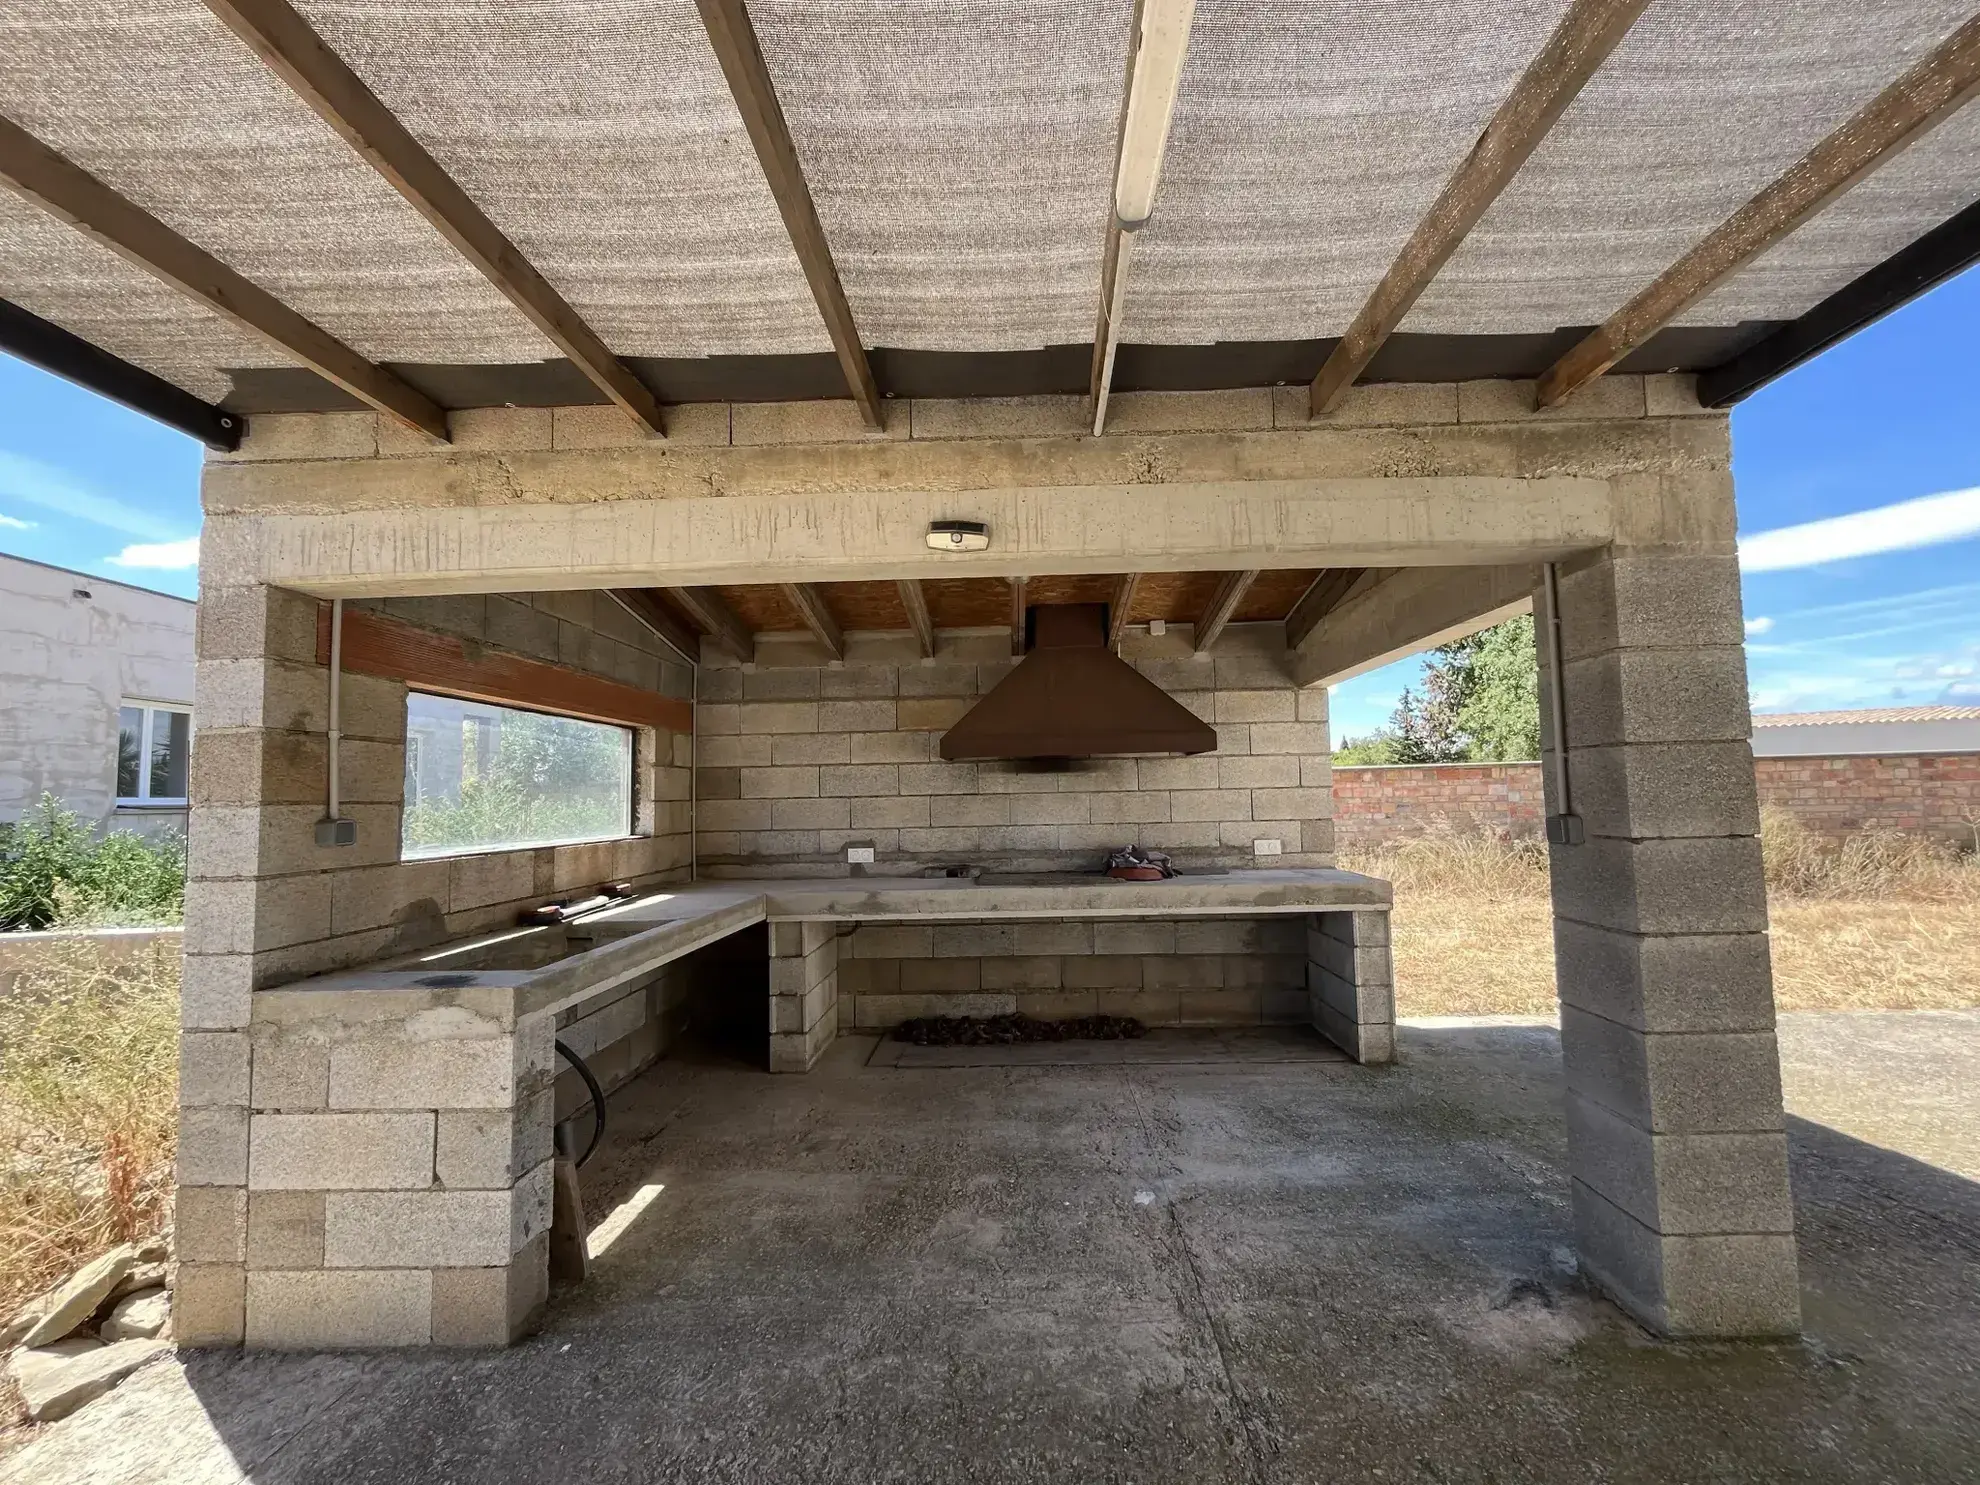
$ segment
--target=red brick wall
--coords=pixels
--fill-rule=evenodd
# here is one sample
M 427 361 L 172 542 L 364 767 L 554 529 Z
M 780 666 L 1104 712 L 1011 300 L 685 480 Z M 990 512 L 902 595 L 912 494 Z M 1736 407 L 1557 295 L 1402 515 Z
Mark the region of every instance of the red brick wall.
M 1975 834 L 1967 819 L 1980 820 L 1980 753 L 1932 756 L 1756 758 L 1756 777 L 1762 803 L 1786 808 L 1815 831 L 1832 837 L 1874 827 L 1926 832 L 1972 846 Z M 1337 767 L 1333 772 L 1336 834 L 1340 845 L 1371 845 L 1416 834 L 1481 832 L 1538 837 L 1542 828 L 1543 796 L 1539 763 Z

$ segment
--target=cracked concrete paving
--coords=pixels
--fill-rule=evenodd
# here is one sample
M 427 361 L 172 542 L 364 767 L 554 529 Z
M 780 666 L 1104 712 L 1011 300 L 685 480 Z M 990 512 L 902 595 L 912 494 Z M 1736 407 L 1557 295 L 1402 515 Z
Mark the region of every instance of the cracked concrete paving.
M 1232 1059 L 1177 1065 L 885 1069 L 862 1065 L 870 1040 L 845 1039 L 811 1076 L 775 1078 L 708 1057 L 668 1061 L 614 1099 L 614 1134 L 586 1178 L 594 1219 L 644 1182 L 665 1187 L 599 1261 L 593 1283 L 556 1301 L 539 1335 L 503 1354 L 304 1356 L 207 1354 L 155 1365 L 0 1463 L 6 1485 L 508 1481 L 1083 1482 L 1776 1480 L 1932 1481 L 1980 1478 L 1980 1170 L 1971 1162 L 1980 1091 L 1980 1013 L 1782 1017 L 1808 1334 L 1791 1345 L 1660 1344 L 1576 1284 L 1568 1241 L 1557 1035 L 1545 1024 L 1404 1028 L 1397 1068 Z

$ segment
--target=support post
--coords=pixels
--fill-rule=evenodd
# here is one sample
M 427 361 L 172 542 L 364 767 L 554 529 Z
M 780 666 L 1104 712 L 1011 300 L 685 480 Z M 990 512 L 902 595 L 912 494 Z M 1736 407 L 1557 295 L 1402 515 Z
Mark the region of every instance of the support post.
M 771 1072 L 803 1072 L 809 1070 L 835 1038 L 838 1030 L 838 939 L 832 922 L 776 922 L 770 925 L 770 1034 L 768 1059 Z
M 1394 1061 L 1394 993 L 1388 912 L 1335 912 L 1315 914 L 1308 919 L 1308 991 L 1313 1025 L 1320 1034 L 1363 1064 L 1384 1064 Z

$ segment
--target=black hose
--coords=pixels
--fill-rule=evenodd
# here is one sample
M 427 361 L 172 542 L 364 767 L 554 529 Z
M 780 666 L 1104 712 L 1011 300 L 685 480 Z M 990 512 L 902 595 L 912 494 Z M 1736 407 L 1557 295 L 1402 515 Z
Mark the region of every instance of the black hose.
M 560 1040 L 555 1040 L 555 1049 L 577 1072 L 589 1091 L 594 1112 L 594 1130 L 584 1152 L 574 1163 L 581 1168 L 592 1156 L 602 1138 L 606 1124 L 605 1094 L 600 1085 L 585 1062 L 575 1054 Z

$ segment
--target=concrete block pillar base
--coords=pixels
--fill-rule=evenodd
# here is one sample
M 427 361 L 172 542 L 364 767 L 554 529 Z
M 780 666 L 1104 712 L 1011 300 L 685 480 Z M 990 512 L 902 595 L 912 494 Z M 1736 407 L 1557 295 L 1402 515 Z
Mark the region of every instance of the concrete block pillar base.
M 1743 637 L 1736 561 L 1729 554 L 1609 551 L 1562 566 L 1559 585 L 1569 803 L 1585 829 L 1581 843 L 1550 846 L 1573 1214 L 1583 1270 L 1643 1324 L 1671 1336 L 1769 1336 L 1796 1332 L 1800 1310 L 1767 938 L 1766 904 L 1740 647 Z M 1549 704 L 1542 706 L 1549 814 L 1561 810 Z M 1542 681 L 1550 687 L 1549 637 L 1542 627 Z
M 1375 1065 L 1394 1061 L 1394 1001 L 1388 913 L 1339 911 L 1314 915 L 1308 919 L 1308 993 L 1313 1027 L 1359 1062 Z
M 836 1036 L 838 1028 L 838 942 L 836 926 L 829 922 L 785 922 L 770 924 L 770 1032 L 768 1062 L 771 1072 L 802 1072 L 811 1068 Z

